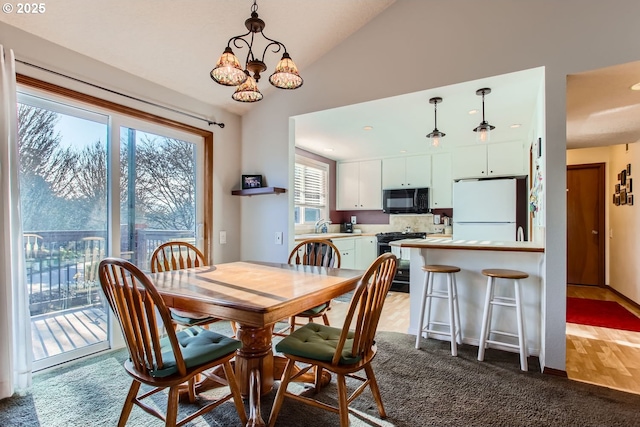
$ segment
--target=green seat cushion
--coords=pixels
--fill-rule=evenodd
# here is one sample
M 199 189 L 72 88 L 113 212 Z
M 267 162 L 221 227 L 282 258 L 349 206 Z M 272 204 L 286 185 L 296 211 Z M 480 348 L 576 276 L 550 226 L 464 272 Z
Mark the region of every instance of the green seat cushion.
M 324 303 L 322 304 L 307 310 L 306 310 L 300 314 L 304 315 L 316 315 L 321 312 L 327 308 L 329 304 L 328 303 Z
M 187 368 L 195 367 L 206 363 L 229 354 L 242 347 L 241 342 L 223 335 L 195 326 L 180 331 L 176 333 L 181 352 Z M 169 341 L 167 337 L 161 339 L 161 349 L 164 365 L 162 369 L 155 368 L 151 371 L 151 375 L 155 377 L 166 377 L 178 372 L 175 358 Z
M 320 361 L 329 362 L 333 359 L 341 333 L 341 329 L 314 323 L 309 323 L 293 332 L 282 340 L 276 346 L 276 351 L 286 354 L 312 359 Z M 360 356 L 352 357 L 351 352 L 354 333 L 350 332 L 346 341 L 339 363 L 342 364 L 353 364 L 358 362 L 361 358 Z
M 181 316 L 177 314 L 171 310 L 171 316 L 173 320 L 182 325 L 190 326 L 205 323 L 209 323 L 217 319 L 213 317 L 195 318 Z

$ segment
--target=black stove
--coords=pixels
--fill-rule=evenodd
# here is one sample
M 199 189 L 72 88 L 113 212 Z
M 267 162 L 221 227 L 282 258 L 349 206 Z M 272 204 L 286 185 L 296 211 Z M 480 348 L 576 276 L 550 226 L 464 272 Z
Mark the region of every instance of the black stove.
M 376 234 L 378 245 L 378 256 L 384 253 L 391 252 L 390 242 L 405 239 L 422 239 L 426 238 L 426 232 L 388 232 Z M 390 290 L 409 293 L 409 260 L 398 259 L 397 271 Z
M 422 239 L 426 237 L 427 232 L 387 232 L 385 233 L 380 233 L 376 234 L 377 239 L 379 243 L 387 243 L 393 241 L 407 239 Z

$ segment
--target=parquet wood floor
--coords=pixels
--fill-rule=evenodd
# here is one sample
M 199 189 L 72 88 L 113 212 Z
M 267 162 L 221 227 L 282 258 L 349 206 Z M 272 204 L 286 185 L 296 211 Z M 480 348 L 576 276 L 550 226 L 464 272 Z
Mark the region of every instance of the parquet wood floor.
M 567 324 L 567 357 L 566 368 L 568 377 L 573 380 L 595 384 L 631 393 L 640 394 L 640 333 L 574 324 Z M 409 325 L 409 293 L 390 292 L 387 298 L 379 325 L 379 330 L 407 333 Z M 608 289 L 595 287 L 568 285 L 567 296 L 616 301 L 640 317 L 640 311 Z M 340 325 L 343 321 L 348 303 L 333 300 L 331 309 L 328 313 L 332 325 Z
M 566 371 L 569 378 L 573 380 L 595 384 L 631 393 L 640 394 L 640 333 L 568 323 L 566 331 L 567 342 Z M 618 302 L 640 318 L 640 310 L 608 289 L 591 286 L 581 286 L 569 285 L 567 289 L 567 296 L 571 297 L 588 298 Z

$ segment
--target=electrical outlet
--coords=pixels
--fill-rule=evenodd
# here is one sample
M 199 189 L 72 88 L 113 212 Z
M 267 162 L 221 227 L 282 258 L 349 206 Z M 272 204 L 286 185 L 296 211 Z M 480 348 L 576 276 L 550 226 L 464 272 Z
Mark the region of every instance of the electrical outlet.
M 227 242 L 227 236 L 226 231 L 220 231 L 219 236 L 219 243 L 222 244 L 226 244 Z
M 282 245 L 283 243 L 283 232 L 276 232 L 275 235 L 275 244 L 278 245 Z

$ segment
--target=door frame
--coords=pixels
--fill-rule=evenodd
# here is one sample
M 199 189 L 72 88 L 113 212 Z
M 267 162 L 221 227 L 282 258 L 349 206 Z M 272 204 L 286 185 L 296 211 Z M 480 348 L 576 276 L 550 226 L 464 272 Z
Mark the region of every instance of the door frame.
M 596 169 L 598 174 L 598 187 L 596 193 L 598 200 L 598 226 L 600 231 L 598 235 L 598 287 L 605 287 L 606 273 L 606 221 L 605 217 L 606 213 L 605 205 L 606 201 L 606 163 L 594 163 L 567 165 L 567 171 L 571 170 L 586 169 Z M 567 255 L 567 265 L 570 262 Z

